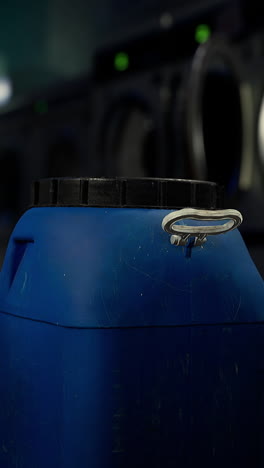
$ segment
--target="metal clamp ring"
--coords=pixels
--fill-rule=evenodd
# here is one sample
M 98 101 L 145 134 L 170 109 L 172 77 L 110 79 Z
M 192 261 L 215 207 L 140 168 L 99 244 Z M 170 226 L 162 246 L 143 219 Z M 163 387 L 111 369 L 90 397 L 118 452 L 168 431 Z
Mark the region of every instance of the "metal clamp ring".
M 238 211 L 233 209 L 221 210 L 202 210 L 190 208 L 186 208 L 171 213 L 164 217 L 162 224 L 163 230 L 172 235 L 171 242 L 175 245 L 186 245 L 190 237 L 194 237 L 195 241 L 194 245 L 197 246 L 202 245 L 206 240 L 207 235 L 215 235 L 225 233 L 238 227 L 242 223 L 243 219 L 242 214 Z M 201 226 L 180 225 L 175 223 L 184 219 L 189 219 L 205 221 L 211 221 L 228 220 L 227 222 L 221 225 Z

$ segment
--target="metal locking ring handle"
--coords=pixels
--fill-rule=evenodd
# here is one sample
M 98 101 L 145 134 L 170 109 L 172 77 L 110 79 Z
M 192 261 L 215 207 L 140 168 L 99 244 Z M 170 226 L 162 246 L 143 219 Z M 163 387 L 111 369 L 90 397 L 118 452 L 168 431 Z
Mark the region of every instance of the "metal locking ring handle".
M 163 230 L 172 235 L 171 238 L 171 243 L 175 245 L 187 245 L 188 241 L 191 237 L 195 239 L 194 246 L 201 246 L 206 240 L 207 235 L 215 235 L 225 233 L 238 227 L 242 223 L 243 219 L 242 214 L 238 211 L 233 209 L 221 210 L 202 210 L 190 208 L 186 208 L 171 213 L 164 217 L 162 224 Z M 184 219 L 189 219 L 205 221 L 211 221 L 228 220 L 227 222 L 221 225 L 200 226 L 180 225 L 175 223 Z

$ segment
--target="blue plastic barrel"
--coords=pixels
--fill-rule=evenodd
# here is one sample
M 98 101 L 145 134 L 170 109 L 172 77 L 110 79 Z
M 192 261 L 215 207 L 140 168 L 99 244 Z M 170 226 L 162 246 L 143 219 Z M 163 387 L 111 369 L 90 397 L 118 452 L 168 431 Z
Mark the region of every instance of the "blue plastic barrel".
M 263 282 L 250 257 L 238 230 L 215 236 L 209 236 L 202 246 L 178 246 L 170 244 L 170 237 L 161 227 L 164 217 L 178 209 L 188 207 L 198 209 L 217 210 L 221 205 L 219 189 L 214 184 L 197 182 L 168 180 L 86 179 L 52 179 L 38 182 L 35 187 L 34 206 L 21 217 L 10 239 L 0 278 L 0 468 L 142 468 L 235 467 L 260 468 L 264 466 L 264 291 Z

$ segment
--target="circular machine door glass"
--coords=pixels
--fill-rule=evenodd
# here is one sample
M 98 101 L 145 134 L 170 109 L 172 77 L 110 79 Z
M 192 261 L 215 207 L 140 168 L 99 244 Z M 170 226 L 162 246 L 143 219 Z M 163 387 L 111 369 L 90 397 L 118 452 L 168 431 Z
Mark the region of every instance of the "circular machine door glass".
M 187 86 L 186 115 L 187 140 L 188 152 L 192 169 L 191 177 L 200 179 L 212 180 L 225 185 L 228 193 L 235 192 L 239 183 L 242 164 L 244 156 L 244 148 L 247 131 L 245 124 L 245 99 L 242 92 L 240 65 L 230 46 L 220 39 L 209 40 L 198 48 L 192 62 L 189 81 Z
M 201 112 L 203 139 L 207 167 L 208 179 L 222 183 L 226 186 L 228 191 L 232 191 L 237 186 L 238 182 L 242 151 L 242 114 L 241 110 L 239 85 L 235 76 L 231 68 L 221 60 L 216 60 L 211 63 L 204 78 L 204 84 L 201 95 Z
M 113 112 L 109 113 L 103 137 L 103 158 L 106 169 L 107 175 L 115 176 L 136 177 L 152 177 L 157 175 L 158 171 L 157 165 L 158 159 L 158 140 L 154 120 L 150 112 L 142 107 L 134 104 L 123 102 L 118 105 Z
M 258 119 L 258 130 L 257 128 L 258 134 L 258 152 L 263 173 L 264 171 L 264 96 L 263 94 L 261 101 Z

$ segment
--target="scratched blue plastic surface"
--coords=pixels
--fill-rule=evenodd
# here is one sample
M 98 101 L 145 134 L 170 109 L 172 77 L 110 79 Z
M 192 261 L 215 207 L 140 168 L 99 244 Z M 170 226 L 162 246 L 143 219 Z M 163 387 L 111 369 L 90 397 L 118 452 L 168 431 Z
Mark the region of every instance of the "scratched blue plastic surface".
M 144 468 L 233 467 L 262 468 L 264 464 L 263 442 L 264 430 L 264 338 L 263 317 L 264 291 L 263 282 L 250 258 L 238 231 L 210 238 L 203 248 L 193 248 L 191 258 L 186 258 L 184 249 L 170 245 L 169 236 L 160 229 L 167 210 L 80 208 L 34 208 L 25 213 L 14 230 L 0 277 L 0 468 Z

